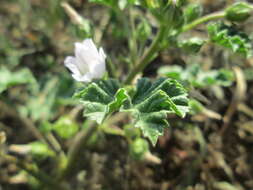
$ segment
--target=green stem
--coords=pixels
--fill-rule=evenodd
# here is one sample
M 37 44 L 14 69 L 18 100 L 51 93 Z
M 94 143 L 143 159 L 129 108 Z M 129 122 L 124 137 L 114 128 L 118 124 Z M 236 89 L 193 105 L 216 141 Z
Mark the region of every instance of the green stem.
M 74 143 L 70 148 L 69 152 L 67 156 L 67 164 L 65 168 L 61 173 L 59 177 L 59 180 L 63 180 L 64 178 L 68 177 L 73 174 L 76 168 L 78 162 L 80 158 L 80 153 L 81 155 L 82 151 L 86 146 L 91 136 L 97 131 L 98 127 L 99 126 L 94 123 L 93 123 L 85 130 L 83 130 L 77 135 Z
M 135 66 L 127 77 L 125 81 L 125 84 L 130 84 L 137 74 L 143 70 L 150 62 L 153 57 L 154 59 L 154 57 L 157 52 L 160 41 L 162 40 L 168 28 L 166 26 L 162 25 L 155 39 L 151 45 L 141 58 L 136 62 Z M 225 16 L 225 12 L 223 11 L 219 12 L 218 12 L 207 15 L 196 20 L 184 26 L 179 32 L 180 33 L 185 32 L 192 29 L 198 25 L 215 19 L 224 18 Z
M 223 18 L 225 17 L 225 12 L 223 11 L 219 12 L 217 12 L 210 14 L 207 15 L 195 20 L 195 21 L 192 22 L 184 26 L 180 31 L 180 33 L 188 31 L 196 27 L 196 26 L 209 21 L 212 20 Z
M 143 71 L 144 68 L 148 65 L 159 49 L 159 44 L 162 40 L 168 28 L 167 26 L 161 25 L 159 32 L 157 33 L 156 37 L 151 45 L 140 59 L 136 61 L 136 62 L 135 66 L 127 77 L 125 81 L 125 84 L 130 84 L 135 77 L 139 72 Z

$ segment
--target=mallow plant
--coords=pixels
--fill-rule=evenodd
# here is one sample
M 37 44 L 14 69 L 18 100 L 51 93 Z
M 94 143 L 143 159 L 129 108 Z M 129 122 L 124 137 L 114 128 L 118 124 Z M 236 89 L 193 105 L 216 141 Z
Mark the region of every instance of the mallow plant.
M 168 115 L 175 115 L 183 119 L 190 110 L 188 93 L 184 81 L 189 80 L 189 76 L 194 80 L 187 81 L 196 87 L 215 84 L 227 86 L 232 83 L 224 81 L 233 77 L 225 71 L 211 72 L 206 75 L 199 73 L 190 73 L 178 67 L 176 72 L 169 66 L 165 72 L 160 69 L 161 77 L 152 78 L 142 77 L 144 69 L 151 64 L 156 64 L 154 61 L 161 51 L 173 48 L 177 48 L 189 54 L 196 54 L 200 51 L 202 46 L 212 43 L 230 50 L 231 53 L 239 54 L 243 57 L 250 57 L 252 48 L 250 37 L 236 26 L 242 22 L 245 22 L 250 16 L 253 6 L 244 2 L 238 2 L 221 11 L 202 16 L 202 8 L 200 4 L 190 3 L 184 0 L 90 0 L 91 3 L 97 3 L 107 7 L 114 17 L 118 17 L 118 22 L 124 22 L 122 29 L 122 23 L 113 23 L 113 28 L 129 31 L 122 36 L 128 43 L 127 59 L 113 59 L 109 51 L 104 51 L 102 47 L 98 48 L 94 42 L 92 32 L 97 28 L 86 30 L 81 26 L 87 26 L 86 20 L 81 18 L 69 5 L 63 4 L 72 20 L 79 19 L 77 23 L 87 38 L 75 43 L 73 56 L 66 57 L 64 64 L 76 82 L 81 84 L 72 97 L 78 100 L 83 107 L 83 115 L 85 120 L 94 122 L 88 122 L 88 126 L 76 134 L 76 138 L 69 148 L 67 154 L 61 151 L 52 151 L 43 146 L 42 152 L 48 152 L 47 156 L 57 161 L 54 171 L 47 175 L 34 164 L 32 166 L 19 162 L 19 166 L 35 177 L 45 187 L 63 189 L 68 189 L 67 179 L 78 171 L 77 165 L 80 160 L 80 154 L 91 137 L 99 130 L 103 132 L 124 137 L 129 144 L 130 155 L 139 160 L 145 159 L 148 154 L 152 156 L 149 150 L 149 141 L 151 146 L 155 146 L 159 138 L 169 126 L 173 128 L 173 123 L 168 119 Z M 180 35 L 210 21 L 206 27 L 207 37 L 202 39 L 195 36 L 182 40 Z M 119 128 L 115 129 L 110 126 L 110 120 L 116 118 L 121 113 L 130 125 L 125 129 Z M 143 17 L 143 10 L 152 18 L 152 24 L 147 18 Z M 124 72 L 118 67 L 120 60 L 124 63 Z M 50 175 L 56 176 L 50 179 Z M 39 144 L 32 144 L 33 147 Z
M 167 78 L 160 78 L 154 81 L 147 78 L 142 78 L 138 79 L 135 89 L 131 89 L 131 96 L 128 89 L 126 88 L 116 79 L 106 77 L 102 79 L 106 72 L 105 65 L 106 56 L 102 48 L 98 50 L 91 39 L 86 39 L 81 43 L 75 43 L 75 57 L 67 57 L 65 61 L 65 65 L 72 73 L 72 77 L 76 80 L 85 83 L 85 87 L 76 93 L 74 97 L 79 99 L 84 106 L 84 115 L 95 121 L 99 124 L 101 124 L 115 112 L 119 111 L 124 112 L 129 112 L 133 117 L 134 125 L 142 130 L 144 136 L 147 137 L 155 146 L 159 135 L 162 135 L 164 128 L 168 126 L 166 119 L 168 113 L 174 113 L 183 118 L 188 111 L 188 101 L 187 94 L 183 86 L 175 80 Z
M 202 16 L 202 8 L 197 4 L 187 3 L 187 1 L 179 0 L 173 1 L 169 0 L 151 1 L 101 1 L 91 0 L 91 2 L 99 3 L 105 5 L 118 12 L 133 8 L 137 9 L 141 7 L 149 11 L 157 23 L 158 31 L 151 44 L 143 50 L 139 50 L 140 56 L 133 60 L 130 64 L 126 77 L 122 77 L 123 81 L 118 78 L 112 78 L 106 73 L 105 64 L 106 57 L 102 48 L 97 49 L 91 39 L 86 39 L 81 43 L 75 43 L 75 57 L 67 57 L 65 61 L 65 65 L 72 73 L 73 78 L 77 80 L 85 83 L 83 88 L 75 93 L 74 97 L 79 99 L 84 106 L 84 116 L 101 124 L 113 114 L 116 112 L 123 112 L 128 113 L 132 116 L 133 126 L 141 129 L 143 136 L 148 138 L 154 147 L 159 136 L 163 134 L 164 129 L 170 124 L 167 118 L 167 114 L 175 114 L 183 118 L 189 110 L 188 101 L 188 94 L 181 82 L 169 77 L 165 77 L 154 79 L 137 77 L 157 56 L 159 52 L 170 47 L 176 47 L 185 49 L 190 53 L 197 53 L 205 43 L 213 42 L 243 56 L 248 57 L 251 55 L 251 47 L 250 38 L 244 33 L 237 30 L 236 23 L 246 21 L 249 17 L 253 6 L 244 2 L 239 2 L 234 4 L 222 11 L 208 15 Z M 208 39 L 199 39 L 195 37 L 182 41 L 177 40 L 181 34 L 195 28 L 200 24 L 219 19 L 218 22 L 213 22 L 207 26 Z M 143 35 L 143 31 L 135 31 L 136 27 L 132 27 L 130 38 L 135 38 L 135 45 L 134 49 L 131 44 L 133 39 L 129 39 L 129 50 L 132 55 L 136 54 L 137 45 L 139 35 Z M 220 19 L 226 19 L 226 23 Z M 111 63 L 107 70 L 111 69 Z M 212 79 L 218 83 L 218 79 Z M 226 78 L 222 78 L 219 80 L 226 80 Z M 196 84 L 202 81 L 195 81 Z M 149 40 L 147 35 L 145 40 Z M 211 80 L 210 77 L 205 80 Z M 145 27 L 151 27 L 150 25 Z

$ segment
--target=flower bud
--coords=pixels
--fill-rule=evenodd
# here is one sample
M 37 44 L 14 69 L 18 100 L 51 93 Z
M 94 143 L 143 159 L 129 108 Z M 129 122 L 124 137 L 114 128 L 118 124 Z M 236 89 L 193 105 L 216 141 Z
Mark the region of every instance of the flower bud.
M 227 19 L 234 22 L 241 22 L 245 21 L 250 17 L 250 13 L 252 9 L 252 8 L 248 3 L 242 2 L 237 2 L 239 3 L 235 3 L 231 6 L 226 9 L 225 13 L 226 19 Z

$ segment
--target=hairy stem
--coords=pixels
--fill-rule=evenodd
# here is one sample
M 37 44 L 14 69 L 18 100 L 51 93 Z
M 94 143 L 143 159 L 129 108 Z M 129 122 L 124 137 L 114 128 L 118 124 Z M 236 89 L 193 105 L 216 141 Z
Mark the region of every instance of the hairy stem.
M 225 12 L 223 11 L 219 12 L 217 12 L 209 14 L 198 19 L 197 19 L 190 23 L 184 26 L 180 31 L 180 33 L 188 31 L 196 27 L 196 26 L 209 21 L 217 19 L 224 18 L 225 16 Z
M 160 29 L 157 34 L 156 37 L 151 45 L 146 51 L 142 57 L 136 61 L 135 67 L 132 69 L 130 73 L 127 77 L 125 81 L 125 84 L 130 84 L 135 77 L 139 72 L 143 71 L 144 68 L 148 65 L 159 49 L 159 44 L 163 38 L 168 28 L 166 26 L 162 25 L 161 25 Z

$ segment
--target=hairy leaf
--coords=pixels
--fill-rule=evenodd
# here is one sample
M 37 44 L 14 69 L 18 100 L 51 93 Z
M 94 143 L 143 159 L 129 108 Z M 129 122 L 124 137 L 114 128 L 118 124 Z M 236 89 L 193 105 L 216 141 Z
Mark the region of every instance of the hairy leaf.
M 185 116 L 186 112 L 188 112 L 188 101 L 187 94 L 182 86 L 176 81 L 171 79 L 161 78 L 152 83 L 148 78 L 142 78 L 138 80 L 136 92 L 132 100 L 132 106 L 127 111 L 131 112 L 135 120 L 135 126 L 141 129 L 145 137 L 149 138 L 153 145 L 155 145 L 159 136 L 163 134 L 164 128 L 168 127 L 168 123 L 166 119 L 168 113 L 174 113 L 181 117 Z
M 85 108 L 84 115 L 88 117 L 93 120 L 97 121 L 100 125 L 102 122 L 106 117 L 108 115 L 118 110 L 127 99 L 129 98 L 125 90 L 126 89 L 120 88 L 120 85 L 117 80 L 111 79 L 108 80 L 101 80 L 88 84 L 88 86 L 74 95 L 77 98 L 84 104 Z
M 130 97 L 125 89 L 120 87 L 119 83 L 115 80 L 111 79 L 107 80 L 100 80 L 90 83 L 82 90 L 75 94 L 75 97 L 79 99 L 84 104 L 85 108 L 84 115 L 96 121 L 101 124 L 108 115 L 118 110 L 123 111 L 130 112 L 135 121 L 135 126 L 141 129 L 145 137 L 149 138 L 153 145 L 157 143 L 158 136 L 163 134 L 164 128 L 168 126 L 167 117 L 167 113 L 172 113 L 182 117 L 189 111 L 187 94 L 183 86 L 174 80 L 173 79 L 161 78 L 153 82 L 147 78 L 142 78 L 138 81 L 136 90 L 131 99 Z

